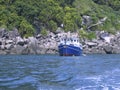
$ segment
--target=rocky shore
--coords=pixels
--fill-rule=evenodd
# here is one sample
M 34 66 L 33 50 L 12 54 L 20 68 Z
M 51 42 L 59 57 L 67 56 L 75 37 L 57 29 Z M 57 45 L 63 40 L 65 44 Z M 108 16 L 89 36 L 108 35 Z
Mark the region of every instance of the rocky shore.
M 58 47 L 59 38 L 63 36 L 64 34 L 64 32 L 56 32 L 55 34 L 51 32 L 46 36 L 39 34 L 33 37 L 23 38 L 19 34 L 17 29 L 15 29 L 12 31 L 8 31 L 3 28 L 1 28 L 0 31 L 0 54 L 6 55 L 7 54 L 58 54 L 58 50 L 57 45 Z M 97 38 L 92 40 L 82 39 L 81 38 L 81 42 L 83 46 L 83 53 L 86 54 L 93 54 L 97 53 L 102 54 L 119 54 L 120 52 L 120 33 L 118 32 L 114 35 L 108 33 L 103 31 L 96 31 Z

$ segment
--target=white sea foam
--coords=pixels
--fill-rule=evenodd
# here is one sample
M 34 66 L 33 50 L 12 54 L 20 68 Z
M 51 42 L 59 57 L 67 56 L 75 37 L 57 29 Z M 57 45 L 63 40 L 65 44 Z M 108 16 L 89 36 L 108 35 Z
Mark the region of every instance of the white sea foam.
M 109 90 L 109 88 L 105 86 L 105 88 L 104 86 L 102 90 Z
M 115 70 L 107 71 L 106 72 L 102 74 L 97 76 L 85 77 L 78 77 L 78 75 L 76 79 L 83 80 L 87 82 L 87 81 L 91 81 L 95 83 L 96 84 L 91 85 L 93 84 L 84 86 L 76 87 L 75 90 L 120 90 L 120 78 L 119 80 L 120 74 L 120 69 L 113 69 Z
M 86 86 L 84 87 L 77 88 L 74 90 L 97 90 L 97 86 Z
M 120 86 L 118 87 L 113 87 L 112 86 L 113 90 L 120 90 Z
M 91 80 L 97 82 L 101 81 L 101 76 L 94 76 L 92 77 L 88 77 L 84 79 Z

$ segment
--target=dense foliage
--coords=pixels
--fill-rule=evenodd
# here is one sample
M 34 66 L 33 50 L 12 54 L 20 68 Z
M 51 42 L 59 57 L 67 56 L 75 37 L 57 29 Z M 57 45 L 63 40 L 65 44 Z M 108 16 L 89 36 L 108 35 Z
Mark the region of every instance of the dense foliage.
M 82 22 L 82 17 L 83 15 L 87 15 L 91 17 L 92 18 L 92 22 L 91 25 L 96 23 L 101 19 L 107 17 L 107 20 L 102 24 L 92 27 L 88 29 L 95 30 L 106 30 L 109 32 L 115 32 L 116 30 L 120 30 L 120 12 L 119 14 L 120 8 L 120 1 L 118 0 L 0 0 L 0 26 L 9 30 L 13 30 L 13 28 L 17 28 L 21 34 L 23 36 L 27 37 L 33 35 L 36 31 L 42 31 L 43 34 L 47 34 L 45 30 L 49 30 L 53 32 L 55 32 L 57 28 L 57 27 L 61 27 L 61 25 L 63 25 L 62 27 L 67 33 L 67 31 L 71 31 L 73 32 L 77 30 L 80 30 L 82 27 L 85 33 L 86 31 L 90 25 L 83 25 Z

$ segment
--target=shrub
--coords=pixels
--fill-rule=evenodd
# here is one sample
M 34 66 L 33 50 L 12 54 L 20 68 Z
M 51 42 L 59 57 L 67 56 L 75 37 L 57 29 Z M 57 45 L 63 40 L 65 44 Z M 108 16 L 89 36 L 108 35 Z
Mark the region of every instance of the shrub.
M 55 32 L 57 29 L 57 23 L 52 20 L 50 20 L 49 23 L 48 28 L 53 32 Z
M 44 36 L 47 36 L 47 30 L 44 28 L 43 28 L 40 33 Z
M 32 25 L 31 25 L 25 20 L 23 20 L 20 24 L 20 26 L 19 31 L 22 37 L 27 37 L 32 36 L 35 32 L 35 31 Z

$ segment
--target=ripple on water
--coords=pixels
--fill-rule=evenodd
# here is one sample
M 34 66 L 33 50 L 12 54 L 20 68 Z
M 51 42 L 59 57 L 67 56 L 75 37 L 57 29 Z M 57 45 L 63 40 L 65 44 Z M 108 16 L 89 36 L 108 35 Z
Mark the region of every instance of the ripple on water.
M 103 75 L 96 76 L 86 77 L 81 77 L 77 76 L 75 82 L 78 81 L 78 85 L 76 82 L 75 88 L 74 86 L 75 90 L 120 90 L 120 78 L 119 80 L 120 76 L 120 69 L 116 69 L 114 70 L 105 72 L 104 74 L 103 72 Z
M 0 83 L 3 83 L 14 81 L 18 79 L 18 77 L 14 78 L 2 78 L 0 79 Z M 0 85 L 1 85 L 2 84 L 0 84 Z
M 33 84 L 37 81 L 36 80 L 34 77 L 30 76 L 25 76 L 27 77 L 19 78 L 12 78 L 4 79 L 0 80 L 3 82 L 0 82 L 0 86 L 6 86 L 12 88 L 13 87 L 17 87 L 21 85 L 23 85 L 27 83 Z
M 86 57 L 63 57 L 47 55 L 37 55 L 39 56 L 33 55 L 30 56 L 28 55 L 24 56 L 9 56 L 1 58 L 2 56 L 0 58 L 0 89 L 5 90 L 53 90 L 120 90 L 120 64 L 119 60 L 120 56 L 120 55 L 87 55 Z

